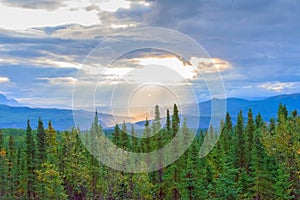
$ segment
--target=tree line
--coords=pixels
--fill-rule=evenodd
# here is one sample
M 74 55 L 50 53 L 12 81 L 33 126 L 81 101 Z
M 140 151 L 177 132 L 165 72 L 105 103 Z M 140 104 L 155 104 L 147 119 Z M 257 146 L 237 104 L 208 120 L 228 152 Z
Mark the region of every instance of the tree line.
M 250 108 L 245 117 L 241 111 L 238 115 L 237 121 L 233 124 L 230 114 L 220 123 L 221 133 L 218 141 L 211 152 L 204 158 L 199 159 L 199 149 L 206 137 L 216 137 L 218 133 L 211 127 L 195 135 L 192 143 L 181 157 L 172 164 L 153 172 L 135 174 L 114 170 L 101 163 L 90 154 L 83 144 L 82 140 L 94 150 L 99 147 L 95 140 L 97 134 L 105 134 L 99 122 L 97 111 L 90 129 L 83 134 L 77 128 L 62 132 L 56 131 L 50 121 L 45 129 L 42 119 L 38 119 L 37 129 L 33 130 L 28 119 L 26 130 L 0 130 L 0 199 L 7 199 L 119 199 L 260 199 L 300 199 L 300 118 L 295 111 L 289 113 L 284 105 L 280 104 L 277 117 L 272 119 L 268 122 L 264 122 L 260 113 L 254 116 Z M 129 131 L 126 124 L 116 125 L 111 134 L 106 136 L 116 145 L 128 151 L 137 152 L 150 152 L 167 144 L 178 134 L 183 134 L 183 143 L 185 137 L 189 137 L 191 133 L 185 120 L 180 122 L 178 109 L 175 104 L 171 115 L 168 109 L 165 126 L 160 125 L 161 118 L 158 105 L 155 109 L 155 118 L 151 121 L 146 119 L 143 133 L 145 137 L 139 139 L 133 125 Z

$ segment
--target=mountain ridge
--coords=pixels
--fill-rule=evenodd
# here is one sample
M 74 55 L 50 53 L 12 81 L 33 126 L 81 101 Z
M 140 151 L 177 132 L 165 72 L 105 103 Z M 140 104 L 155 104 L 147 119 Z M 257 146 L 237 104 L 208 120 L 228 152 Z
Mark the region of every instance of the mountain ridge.
M 0 128 L 25 128 L 27 119 L 28 119 L 33 123 L 37 122 L 38 118 L 41 117 L 44 122 L 51 121 L 56 129 L 61 130 L 68 130 L 75 126 L 73 115 L 73 111 L 71 109 L 49 108 L 32 108 L 20 105 L 17 101 L 8 98 L 0 94 L 0 111 Z M 226 98 L 226 104 L 227 110 L 230 114 L 234 123 L 235 123 L 238 113 L 242 110 L 245 118 L 248 111 L 251 108 L 254 114 L 261 113 L 265 121 L 269 121 L 272 117 L 276 117 L 279 104 L 282 103 L 286 105 L 288 111 L 296 110 L 300 111 L 300 93 L 293 94 L 286 94 L 269 97 L 259 100 L 248 100 L 240 98 Z M 211 102 L 223 100 L 225 99 L 214 99 L 208 101 L 202 102 L 198 104 L 201 114 L 200 118 L 204 127 L 199 128 L 205 128 L 209 123 L 209 118 L 211 111 Z M 112 115 L 104 113 L 98 113 L 101 125 L 105 127 L 110 127 L 114 124 Z M 82 115 L 84 120 L 91 120 L 90 113 L 83 110 L 78 112 Z M 143 121 L 139 122 L 135 122 L 142 125 Z M 4 105 L 5 101 L 8 105 Z
M 21 105 L 17 100 L 10 98 L 9 98 L 2 94 L 0 94 L 0 105 L 4 105 L 15 106 L 21 106 Z

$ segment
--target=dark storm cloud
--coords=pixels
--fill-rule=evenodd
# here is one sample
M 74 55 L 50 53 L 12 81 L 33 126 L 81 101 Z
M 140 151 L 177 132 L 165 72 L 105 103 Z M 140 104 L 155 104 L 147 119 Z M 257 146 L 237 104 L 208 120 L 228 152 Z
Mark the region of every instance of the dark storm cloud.
M 294 40 L 299 40 L 300 32 L 300 24 L 298 23 L 300 19 L 300 1 L 276 0 L 272 1 L 266 0 L 257 0 L 251 1 L 243 0 L 237 1 L 233 0 L 215 1 L 200 0 L 180 1 L 165 0 L 163 1 L 152 1 L 152 10 L 145 15 L 145 23 L 154 26 L 162 26 L 176 29 L 189 35 L 201 42 L 211 40 L 222 46 L 221 42 L 225 42 L 225 45 L 237 45 L 242 42 L 256 43 L 263 41 L 277 43 Z M 230 44 L 229 42 L 234 42 L 237 44 Z
M 300 52 L 300 1 L 292 0 L 256 0 L 252 1 L 242 0 L 228 0 L 218 1 L 198 0 L 182 1 L 166 0 L 162 1 L 156 0 L 151 0 L 152 10 L 145 15 L 145 23 L 150 26 L 162 26 L 178 30 L 190 36 L 198 41 L 212 56 L 220 57 L 227 60 L 232 63 L 234 67 L 229 74 L 232 79 L 226 79 L 227 85 L 246 85 L 250 83 L 257 84 L 266 81 L 279 81 L 283 82 L 299 80 L 300 57 L 298 52 Z M 235 77 L 240 77 L 236 80 L 235 81 Z

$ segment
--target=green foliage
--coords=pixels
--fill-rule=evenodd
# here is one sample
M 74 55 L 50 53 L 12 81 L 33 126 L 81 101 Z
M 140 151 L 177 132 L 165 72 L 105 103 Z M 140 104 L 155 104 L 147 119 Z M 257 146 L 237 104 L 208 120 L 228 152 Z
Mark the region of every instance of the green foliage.
M 125 121 L 120 127 L 117 123 L 110 138 L 115 145 L 129 151 L 146 153 L 162 148 L 172 140 L 176 134 L 181 139 L 175 141 L 174 152 L 180 150 L 190 138 L 194 138 L 192 143 L 181 157 L 170 165 L 150 173 L 135 174 L 122 172 L 111 169 L 101 163 L 89 153 L 81 141 L 95 154 L 104 147 L 100 140 L 104 133 L 99 121 L 97 111 L 89 130 L 81 134 L 79 129 L 62 132 L 56 132 L 50 121 L 45 131 L 41 119 L 38 119 L 38 125 L 37 130 L 32 130 L 28 120 L 26 130 L 10 129 L 0 130 L 0 199 L 111 199 L 220 199 L 300 199 L 300 119 L 296 111 L 289 114 L 285 106 L 281 104 L 278 110 L 278 117 L 267 123 L 264 122 L 260 113 L 255 118 L 250 108 L 244 125 L 244 120 L 242 112 L 239 113 L 236 124 L 233 124 L 229 113 L 226 114 L 225 121 L 220 124 L 221 136 L 210 153 L 204 158 L 199 159 L 199 150 L 204 140 L 210 141 L 219 135 L 212 126 L 207 130 L 201 130 L 199 134 L 194 135 L 187 125 L 186 119 L 180 124 L 178 106 L 174 104 L 172 117 L 167 109 L 166 124 L 163 128 L 160 121 L 165 116 L 160 116 L 159 107 L 155 105 L 155 117 L 150 120 L 146 119 L 143 138 L 138 138 L 133 125 L 128 132 Z M 146 158 L 144 165 L 151 165 L 151 160 L 159 158 L 159 165 L 163 166 L 163 156 L 169 155 L 160 155 L 156 158 Z
M 60 173 L 55 165 L 48 162 L 46 162 L 42 164 L 40 169 L 36 170 L 38 185 L 37 191 L 37 195 L 39 199 L 50 199 L 48 200 L 57 199 L 67 199 L 67 195 L 65 194 L 65 190 L 64 190 L 62 177 Z
M 46 133 L 44 129 L 43 123 L 40 117 L 38 120 L 37 135 L 37 139 L 38 155 L 39 159 L 37 159 L 41 161 L 44 160 L 46 157 Z
M 34 139 L 32 133 L 32 131 L 29 120 L 27 122 L 26 142 L 26 163 L 27 173 L 26 171 L 27 177 L 26 176 L 27 183 L 26 187 L 27 193 L 27 199 L 34 199 L 35 197 L 34 185 L 35 183 L 35 175 L 34 171 L 36 166 L 36 148 Z

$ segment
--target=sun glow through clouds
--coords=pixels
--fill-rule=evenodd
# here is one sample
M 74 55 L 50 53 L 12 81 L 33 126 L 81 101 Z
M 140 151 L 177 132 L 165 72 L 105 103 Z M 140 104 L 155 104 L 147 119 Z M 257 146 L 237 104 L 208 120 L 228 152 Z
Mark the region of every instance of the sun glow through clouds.
M 197 73 L 196 72 L 194 67 L 189 65 L 184 65 L 182 61 L 180 61 L 177 57 L 171 56 L 173 57 L 153 57 L 137 58 L 133 60 L 137 61 L 140 65 L 144 66 L 151 65 L 159 65 L 167 67 L 173 70 L 179 74 L 180 74 L 183 79 L 190 79 L 194 78 Z M 166 78 L 165 75 L 164 78 Z

